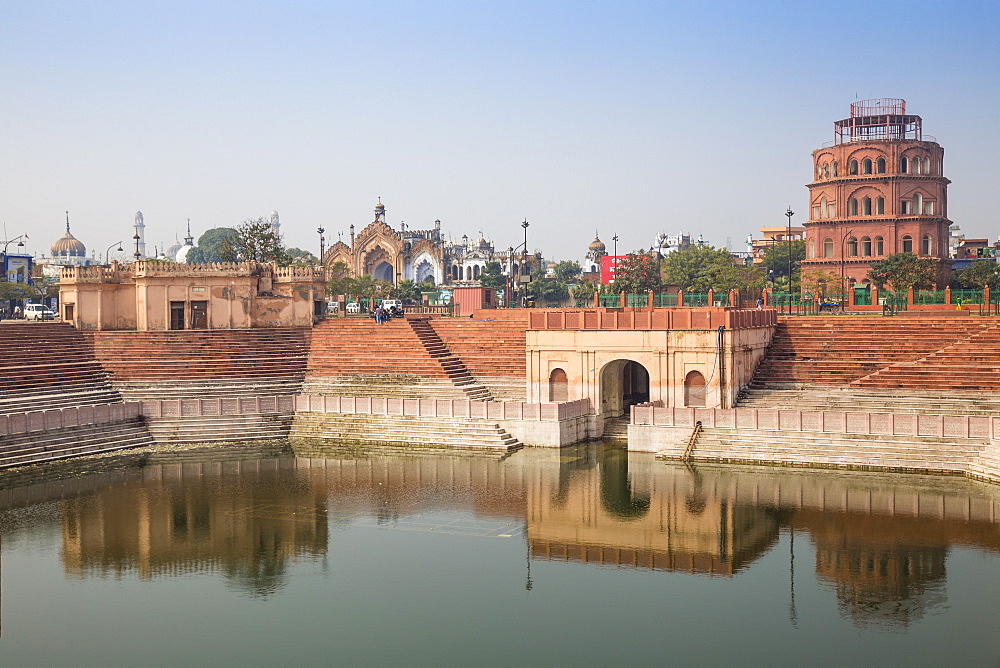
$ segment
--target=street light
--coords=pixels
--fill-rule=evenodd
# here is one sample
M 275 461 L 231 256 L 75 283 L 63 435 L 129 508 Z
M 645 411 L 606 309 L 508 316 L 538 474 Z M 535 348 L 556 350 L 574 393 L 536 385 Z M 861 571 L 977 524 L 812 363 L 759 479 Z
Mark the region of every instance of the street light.
M 321 266 L 325 266 L 324 264 L 325 246 L 325 239 L 324 235 L 325 229 L 321 226 L 316 230 L 320 236 L 320 255 L 319 260 Z
M 140 260 L 141 256 L 139 250 L 140 236 L 137 231 L 133 238 L 135 242 L 135 247 L 134 258 L 136 262 Z
M 514 284 L 514 272 L 513 268 L 514 262 L 514 247 L 508 247 L 508 270 L 507 281 L 505 291 L 505 300 L 509 309 L 514 306 L 513 286 Z
M 617 243 L 619 239 L 619 237 L 617 234 L 612 237 L 612 241 L 614 242 L 613 249 L 613 253 L 616 258 L 617 256 Z
M 788 266 L 789 291 L 790 295 L 793 292 L 792 287 L 792 256 L 791 233 L 791 220 L 794 214 L 789 205 L 785 213 L 787 220 L 787 234 L 786 239 Z
M 3 253 L 6 257 L 8 246 L 15 241 L 19 241 L 18 242 L 17 246 L 23 248 L 25 245 L 22 238 L 25 238 L 25 235 L 21 235 L 5 242 L 4 251 Z
M 109 255 L 112 248 L 117 245 L 117 252 L 123 252 L 123 248 L 121 247 L 122 241 L 120 241 L 115 243 L 108 247 L 105 253 L 105 259 L 107 264 L 110 264 Z

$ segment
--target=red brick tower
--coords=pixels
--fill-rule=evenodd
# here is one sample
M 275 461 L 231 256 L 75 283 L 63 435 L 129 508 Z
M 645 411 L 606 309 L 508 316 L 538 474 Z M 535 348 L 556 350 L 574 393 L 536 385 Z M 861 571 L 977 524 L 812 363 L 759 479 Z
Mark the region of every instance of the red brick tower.
M 907 114 L 905 99 L 876 99 L 852 103 L 850 118 L 834 122 L 835 134 L 833 144 L 813 151 L 814 179 L 809 185 L 809 219 L 806 223 L 806 257 L 802 265 L 804 283 L 809 284 L 809 275 L 836 278 L 846 285 L 866 282 L 866 274 L 872 263 L 894 253 L 909 251 L 921 257 L 930 257 L 939 260 L 939 284 L 944 282 L 947 271 L 949 221 L 947 217 L 947 186 L 950 182 L 943 174 L 943 148 L 931 137 L 923 136 L 921 117 Z

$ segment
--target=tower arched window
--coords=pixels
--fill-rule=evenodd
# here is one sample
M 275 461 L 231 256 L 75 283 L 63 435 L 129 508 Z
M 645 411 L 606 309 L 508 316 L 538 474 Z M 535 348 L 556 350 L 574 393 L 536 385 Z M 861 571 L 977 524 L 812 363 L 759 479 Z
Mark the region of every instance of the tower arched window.
M 886 162 L 885 158 L 881 157 L 876 161 L 876 169 L 877 173 L 882 174 L 886 173 Z
M 871 158 L 865 158 L 862 162 L 862 170 L 863 174 L 873 174 L 873 164 Z
M 855 198 L 849 198 L 849 207 L 848 216 L 858 216 L 858 200 Z
M 823 177 L 825 178 L 829 178 L 830 174 L 829 168 L 829 164 L 824 162 L 823 167 Z
M 923 198 L 921 193 L 916 193 L 913 198 L 913 204 L 912 213 L 919 215 L 919 214 L 923 213 Z
M 884 197 L 878 196 L 875 201 L 875 215 L 884 215 L 885 211 L 885 202 Z
M 934 215 L 935 209 L 935 205 L 934 201 L 924 201 L 924 213 L 927 215 Z
M 928 234 L 924 234 L 922 238 L 921 251 L 923 255 L 929 256 L 933 254 L 933 246 L 931 236 Z
M 849 163 L 849 175 L 858 175 L 858 160 L 851 160 Z
M 838 161 L 833 161 L 832 166 L 832 173 L 833 177 L 837 177 L 838 175 Z
M 815 257 L 815 253 L 816 247 L 815 240 L 810 240 L 808 244 L 808 257 L 811 259 Z
M 882 236 L 876 236 L 874 239 L 874 256 L 879 257 L 884 256 L 884 240 Z
M 857 238 L 852 236 L 847 240 L 846 245 L 846 252 L 847 256 L 852 257 L 858 257 L 858 242 Z
M 872 215 L 872 201 L 870 197 L 866 196 L 862 199 L 862 214 L 866 216 Z
M 909 169 L 909 162 L 908 157 L 904 156 L 900 158 L 900 173 L 908 173 Z
M 872 245 L 871 238 L 867 236 L 861 238 L 861 257 L 870 257 L 872 254 Z
M 922 160 L 918 157 L 916 157 L 911 160 L 911 169 L 914 174 L 922 174 Z
M 833 258 L 834 246 L 833 239 L 828 237 L 823 240 L 823 258 Z
M 924 170 L 923 170 L 925 174 L 930 174 L 931 172 L 931 161 L 929 157 L 925 157 L 923 161 L 924 166 Z
M 480 275 L 480 267 L 479 265 L 475 265 L 472 269 L 473 269 L 473 274 L 472 278 L 475 279 L 479 279 Z
M 913 241 L 911 235 L 905 235 L 902 237 L 901 252 L 908 253 L 913 253 Z
M 821 218 L 829 218 L 828 207 L 828 200 L 824 197 L 822 197 L 820 203 Z

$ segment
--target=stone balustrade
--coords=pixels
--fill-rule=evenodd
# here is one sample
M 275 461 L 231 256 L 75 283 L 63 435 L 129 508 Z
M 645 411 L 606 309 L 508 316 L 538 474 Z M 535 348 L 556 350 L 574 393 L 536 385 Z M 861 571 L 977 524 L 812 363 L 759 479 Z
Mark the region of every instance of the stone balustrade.
M 880 436 L 908 436 L 985 440 L 1000 437 L 1000 417 L 879 413 L 839 411 L 812 411 L 744 408 L 728 409 L 666 408 L 635 406 L 632 410 L 632 425 L 675 427 L 693 427 L 699 421 L 703 426 L 747 430 L 815 432 L 831 434 L 846 434 Z
M 136 418 L 141 415 L 141 407 L 138 401 L 98 405 L 89 405 L 0 415 L 0 437 L 23 433 L 52 430 L 78 426 L 107 424 Z
M 678 309 L 658 308 L 649 310 L 617 309 L 570 310 L 548 311 L 533 311 L 528 314 L 528 328 L 534 330 L 712 330 L 722 327 L 729 329 L 740 329 L 776 326 L 778 314 L 773 310 L 718 308 L 684 308 Z
M 499 402 L 477 401 L 454 399 L 416 399 L 373 397 L 355 397 L 312 395 L 297 395 L 295 399 L 295 412 L 341 413 L 427 417 L 462 417 L 505 420 L 558 421 L 582 417 L 592 412 L 589 399 L 558 403 Z

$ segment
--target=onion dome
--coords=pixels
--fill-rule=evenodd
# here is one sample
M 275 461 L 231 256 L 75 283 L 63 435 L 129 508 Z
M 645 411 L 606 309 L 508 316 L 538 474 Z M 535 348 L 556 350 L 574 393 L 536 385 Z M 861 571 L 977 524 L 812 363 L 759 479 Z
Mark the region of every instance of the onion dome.
M 595 236 L 595 240 L 590 243 L 588 247 L 590 251 L 596 251 L 605 252 L 606 248 L 605 244 L 598 238 L 600 237 Z
M 66 233 L 51 246 L 51 254 L 55 257 L 63 256 L 74 257 L 85 257 L 86 251 L 85 245 L 73 236 L 70 231 L 69 221 L 67 213 Z

